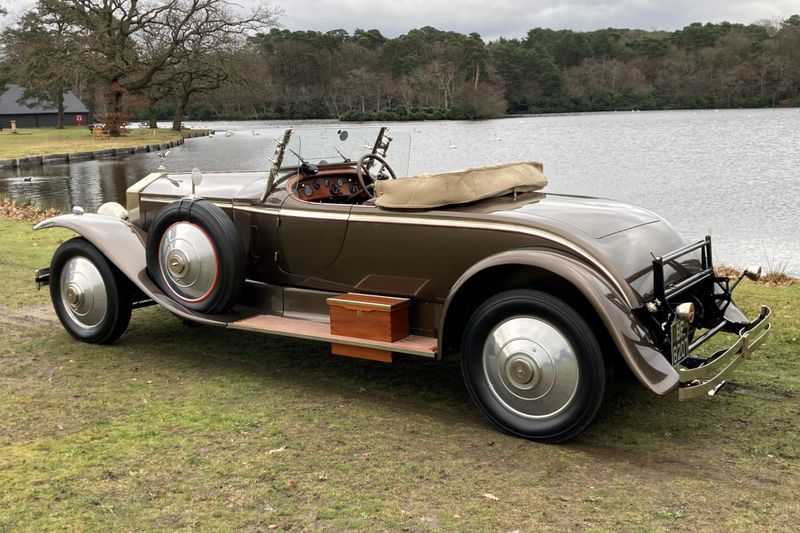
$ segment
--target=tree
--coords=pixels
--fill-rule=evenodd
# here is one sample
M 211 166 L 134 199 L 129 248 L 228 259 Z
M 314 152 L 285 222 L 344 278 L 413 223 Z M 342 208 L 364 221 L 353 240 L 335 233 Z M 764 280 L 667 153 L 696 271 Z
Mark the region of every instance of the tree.
M 571 67 L 566 74 L 566 83 L 567 89 L 571 96 L 585 100 L 590 105 L 590 109 L 597 109 L 601 110 L 634 107 L 638 98 L 647 94 L 653 89 L 638 69 L 633 65 L 614 59 L 609 60 L 588 59 L 578 66 Z
M 197 38 L 215 40 L 221 35 L 235 34 L 246 35 L 274 24 L 278 12 L 261 4 L 245 15 L 239 15 L 233 2 L 228 0 L 169 0 L 158 2 L 141 2 L 137 0 L 40 0 L 41 5 L 62 17 L 77 28 L 88 54 L 86 65 L 107 87 L 110 103 L 106 121 L 111 124 L 112 134 L 118 134 L 124 111 L 124 96 L 130 93 L 140 93 L 152 84 L 157 75 L 176 64 L 186 46 Z
M 484 42 L 478 33 L 471 33 L 459 46 L 462 52 L 461 65 L 461 69 L 468 77 L 472 79 L 474 89 L 477 90 L 482 73 L 486 74 L 486 65 L 489 58 L 489 55 Z
M 218 51 L 214 52 L 204 50 L 202 46 L 198 46 L 185 56 L 184 61 L 174 68 L 175 72 L 170 81 L 173 95 L 176 101 L 172 130 L 181 131 L 184 117 L 189 100 L 194 94 L 203 93 L 219 88 L 223 81 L 230 79 L 230 70 L 226 68 L 226 53 Z
M 538 47 L 528 48 L 517 40 L 495 42 L 490 48 L 492 64 L 505 83 L 506 96 L 512 108 L 527 112 L 532 107 L 536 107 L 545 103 L 549 100 L 560 96 L 562 88 L 562 74 L 558 67 L 550 56 Z
M 9 76 L 9 66 L 5 60 L 4 55 L 0 55 L 0 91 L 5 91 L 5 84 L 7 83 Z M 0 18 L 8 13 L 7 12 L 0 3 Z
M 82 48 L 76 37 L 73 26 L 58 13 L 49 11 L 40 2 L 35 8 L 22 16 L 15 26 L 5 31 L 1 37 L 6 51 L 9 68 L 8 76 L 25 86 L 24 98 L 29 101 L 53 105 L 58 110 L 57 128 L 64 128 L 64 94 L 78 73 Z
M 708 47 L 713 46 L 718 38 L 722 35 L 724 31 L 721 25 L 709 23 L 703 24 L 699 22 L 695 22 L 674 33 L 674 38 L 677 45 L 682 48 L 695 51 Z
M 272 29 L 268 34 L 259 35 L 253 40 L 258 47 L 269 74 L 267 78 L 273 89 L 272 98 L 277 107 L 283 110 L 282 114 L 288 117 L 304 117 L 307 111 L 315 110 L 319 114 L 327 106 L 322 103 L 322 110 L 316 108 L 316 104 L 325 99 L 325 83 L 333 84 L 334 79 L 342 75 L 344 71 L 330 72 L 331 76 L 326 80 L 327 67 L 335 61 L 334 57 L 337 53 L 338 47 L 330 46 L 319 48 L 315 45 L 322 40 L 322 34 L 318 32 L 294 32 L 287 30 Z
M 187 36 L 177 48 L 168 67 L 160 74 L 162 86 L 168 86 L 175 101 L 175 112 L 173 118 L 173 130 L 180 131 L 190 98 L 194 95 L 211 91 L 220 87 L 223 82 L 231 80 L 233 70 L 230 65 L 235 59 L 237 52 L 249 46 L 248 39 L 251 30 L 262 28 L 258 25 L 274 24 L 273 18 L 254 20 L 250 23 L 240 24 L 230 24 L 231 16 L 225 4 L 221 3 L 217 5 L 209 5 L 204 12 L 195 14 L 186 23 Z M 326 38 L 332 42 L 342 41 L 341 30 L 336 30 L 325 34 Z
M 606 29 L 597 30 L 588 33 L 587 38 L 588 45 L 593 57 L 607 59 L 617 58 L 625 53 L 625 48 L 624 44 L 632 30 L 608 28 Z
M 779 32 L 775 36 L 773 47 L 774 66 L 779 78 L 776 89 L 778 101 L 790 102 L 794 101 L 796 106 L 800 97 L 800 15 L 792 15 L 784 21 Z
M 354 32 L 353 38 L 358 45 L 373 50 L 381 47 L 387 40 L 378 29 L 371 29 L 366 31 L 357 28 Z
M 528 32 L 524 45 L 529 48 L 536 48 L 548 54 L 558 66 L 564 68 L 580 64 L 586 58 L 591 57 L 592 53 L 589 41 L 584 33 L 575 32 L 571 30 L 561 30 L 557 31 L 541 28 L 534 28 Z
M 665 39 L 660 39 L 648 36 L 627 42 L 628 47 L 636 56 L 643 56 L 652 59 L 662 58 L 668 54 L 670 50 L 669 42 Z
M 179 95 L 193 87 L 185 112 L 209 118 L 302 118 L 335 117 L 357 120 L 386 119 L 476 118 L 497 115 L 505 103 L 509 112 L 563 111 L 595 109 L 733 107 L 767 105 L 797 105 L 800 101 L 800 16 L 795 15 L 774 24 L 694 24 L 676 32 L 610 28 L 586 32 L 533 28 L 524 40 L 502 39 L 486 44 L 478 34 L 463 34 L 426 26 L 388 40 L 377 30 L 357 30 L 351 35 L 341 29 L 325 32 L 272 29 L 249 39 L 250 47 L 233 46 L 220 54 L 204 46 L 188 63 L 181 58 L 192 46 L 180 48 L 153 80 L 147 93 L 162 114 L 182 108 Z M 143 52 L 145 65 L 166 45 L 156 40 L 155 50 Z M 219 79 L 213 79 L 211 65 L 231 70 Z M 194 64 L 191 83 L 186 83 L 184 65 Z

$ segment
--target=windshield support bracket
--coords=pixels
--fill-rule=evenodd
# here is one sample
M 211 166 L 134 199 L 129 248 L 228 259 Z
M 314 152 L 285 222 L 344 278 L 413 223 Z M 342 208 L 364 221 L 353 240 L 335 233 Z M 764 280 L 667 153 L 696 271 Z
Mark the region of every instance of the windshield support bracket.
M 285 131 L 282 139 L 276 139 L 277 144 L 274 155 L 273 157 L 269 159 L 271 166 L 268 177 L 266 186 L 260 200 L 261 203 L 265 202 L 267 197 L 273 188 L 276 176 L 281 166 L 283 160 L 285 149 L 292 134 L 293 129 L 289 128 Z

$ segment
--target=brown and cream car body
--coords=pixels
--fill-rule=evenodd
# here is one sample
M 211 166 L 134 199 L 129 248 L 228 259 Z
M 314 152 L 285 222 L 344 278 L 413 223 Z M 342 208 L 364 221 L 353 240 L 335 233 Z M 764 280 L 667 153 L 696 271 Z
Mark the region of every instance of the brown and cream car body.
M 516 435 L 555 443 L 575 436 L 593 420 L 604 394 L 607 362 L 618 354 L 644 386 L 659 395 L 677 388 L 681 399 L 715 394 L 736 365 L 762 343 L 770 327 L 770 311 L 766 307 L 750 322 L 730 299 L 735 282 L 714 274 L 710 238 L 691 244 L 662 218 L 642 208 L 605 199 L 543 193 L 546 182 L 539 163 L 515 163 L 442 174 L 396 179 L 386 157 L 391 140 L 381 128 L 374 142 L 364 143 L 342 130 L 322 132 L 337 144 L 319 157 L 308 142 L 303 151 L 291 147 L 297 133 L 288 132 L 279 143 L 270 172 L 150 174 L 127 190 L 127 208 L 103 206 L 102 214 L 76 213 L 48 219 L 36 228 L 63 226 L 81 235 L 61 246 L 49 268 L 36 272 L 39 284 L 49 283 L 55 309 L 68 332 L 87 342 L 112 342 L 126 329 L 131 309 L 156 302 L 179 317 L 200 323 L 331 342 L 335 353 L 390 362 L 394 353 L 433 358 L 460 356 L 466 385 L 477 405 L 496 425 Z M 701 356 L 705 342 L 720 332 L 733 334 L 731 347 Z M 348 136 L 367 154 L 357 160 L 348 159 Z M 395 333 L 377 333 L 383 319 Z M 758 276 L 754 268 L 742 275 Z

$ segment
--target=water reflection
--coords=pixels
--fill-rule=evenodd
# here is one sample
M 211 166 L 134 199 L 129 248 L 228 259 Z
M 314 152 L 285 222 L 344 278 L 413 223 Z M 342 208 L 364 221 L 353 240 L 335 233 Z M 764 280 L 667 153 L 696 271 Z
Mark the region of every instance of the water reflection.
M 27 201 L 48 207 L 54 207 L 67 211 L 74 205 L 81 205 L 90 210 L 96 209 L 102 202 L 110 200 L 124 202 L 125 190 L 129 186 L 148 173 L 148 164 L 140 158 L 130 156 L 126 158 L 80 162 L 71 165 L 63 164 L 18 169 L 0 175 L 0 192 L 20 201 Z

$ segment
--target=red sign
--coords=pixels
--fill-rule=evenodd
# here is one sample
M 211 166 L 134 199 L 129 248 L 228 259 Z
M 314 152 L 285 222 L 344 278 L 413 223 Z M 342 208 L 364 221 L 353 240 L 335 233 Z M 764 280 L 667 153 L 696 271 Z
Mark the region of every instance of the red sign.
M 83 122 L 83 116 L 79 114 L 75 116 L 77 123 L 80 124 Z

